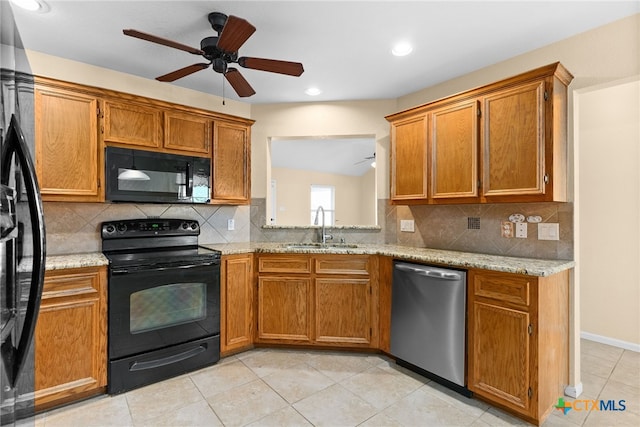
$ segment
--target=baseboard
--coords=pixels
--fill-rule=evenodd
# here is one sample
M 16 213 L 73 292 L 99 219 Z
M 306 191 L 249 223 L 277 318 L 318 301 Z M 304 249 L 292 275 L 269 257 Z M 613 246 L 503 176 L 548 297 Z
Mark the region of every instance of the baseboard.
M 566 386 L 564 391 L 565 395 L 570 396 L 568 397 L 576 398 L 580 396 L 582 394 L 583 390 L 583 386 L 581 382 L 574 385 L 570 385 Z
M 633 343 L 608 337 L 590 333 L 582 331 L 580 335 L 581 338 L 617 347 L 636 352 L 640 352 L 640 344 Z

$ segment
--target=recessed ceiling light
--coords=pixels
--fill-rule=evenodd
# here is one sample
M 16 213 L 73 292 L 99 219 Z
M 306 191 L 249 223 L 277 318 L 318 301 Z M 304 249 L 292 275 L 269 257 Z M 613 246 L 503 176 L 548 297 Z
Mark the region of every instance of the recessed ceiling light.
M 323 92 L 319 88 L 315 87 L 311 87 L 307 89 L 306 88 L 305 93 L 310 96 L 316 96 Z
M 392 48 L 392 54 L 395 56 L 405 56 L 411 53 L 413 49 L 413 47 L 407 42 L 401 42 L 397 44 Z
M 19 7 L 28 11 L 37 12 L 45 12 L 49 10 L 48 5 L 42 0 L 11 0 L 12 3 Z

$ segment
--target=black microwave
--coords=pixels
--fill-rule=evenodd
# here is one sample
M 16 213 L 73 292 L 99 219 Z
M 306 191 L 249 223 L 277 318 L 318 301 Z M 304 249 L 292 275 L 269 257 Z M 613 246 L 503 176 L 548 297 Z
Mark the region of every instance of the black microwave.
M 106 200 L 120 202 L 175 203 L 209 203 L 210 199 L 211 179 L 211 163 L 209 158 L 184 156 L 180 155 L 114 147 L 105 147 Z

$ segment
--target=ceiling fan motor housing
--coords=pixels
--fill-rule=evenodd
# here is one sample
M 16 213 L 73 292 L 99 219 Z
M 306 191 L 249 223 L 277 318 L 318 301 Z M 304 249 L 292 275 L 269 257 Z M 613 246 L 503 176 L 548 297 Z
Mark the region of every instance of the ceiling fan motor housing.
M 237 62 L 238 56 L 238 52 L 225 52 L 217 47 L 218 37 L 206 37 L 200 42 L 201 49 L 204 53 L 205 58 L 212 62 L 215 71 L 221 73 L 225 73 L 227 67 L 227 63 Z

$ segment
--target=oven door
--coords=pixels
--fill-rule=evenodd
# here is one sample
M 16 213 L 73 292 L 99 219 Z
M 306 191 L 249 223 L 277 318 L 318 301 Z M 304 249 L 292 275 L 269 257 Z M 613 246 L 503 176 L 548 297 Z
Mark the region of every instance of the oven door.
M 216 261 L 205 265 L 203 263 L 149 268 L 111 268 L 109 282 L 109 359 L 112 360 L 184 343 L 198 339 L 218 335 L 220 330 L 220 263 Z

